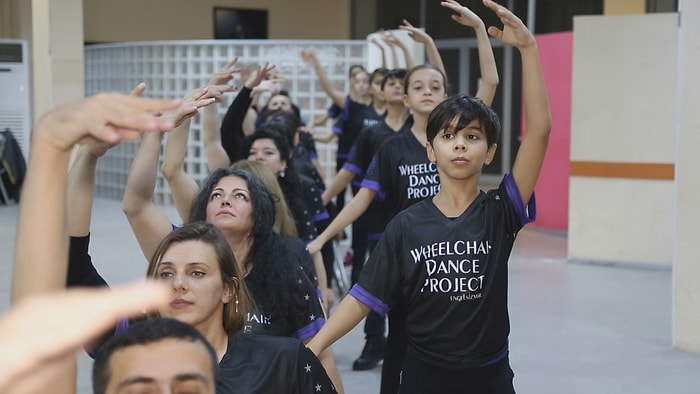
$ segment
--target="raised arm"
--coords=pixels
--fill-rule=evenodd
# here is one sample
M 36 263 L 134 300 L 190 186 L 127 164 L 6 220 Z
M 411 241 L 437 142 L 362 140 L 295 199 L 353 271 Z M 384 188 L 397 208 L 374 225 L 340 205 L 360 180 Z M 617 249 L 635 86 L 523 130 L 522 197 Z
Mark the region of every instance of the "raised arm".
M 492 48 L 483 21 L 474 13 L 468 8 L 461 5 L 457 2 L 453 0 L 442 1 L 441 5 L 457 13 L 451 16 L 453 20 L 465 26 L 475 29 L 480 66 L 481 78 L 481 83 L 475 95 L 488 105 L 492 104 L 499 81 L 498 73 Z
M 73 392 L 75 388 L 75 346 L 83 340 L 82 336 L 96 332 L 89 330 L 85 332 L 73 327 L 67 331 L 62 323 L 76 320 L 65 320 L 69 313 L 60 317 L 50 314 L 58 310 L 50 309 L 40 313 L 37 308 L 53 308 L 46 299 L 29 301 L 30 297 L 59 291 L 65 287 L 67 264 L 67 243 L 66 214 L 68 165 L 72 147 L 78 142 L 103 141 L 114 144 L 121 140 L 137 138 L 140 130 L 149 129 L 161 130 L 172 127 L 172 122 L 157 118 L 155 114 L 172 108 L 178 102 L 143 99 L 116 94 L 101 94 L 59 107 L 41 117 L 32 134 L 32 148 L 25 180 L 17 225 L 12 275 L 11 303 L 23 303 L 19 308 L 11 311 L 9 317 L 0 323 L 0 338 L 6 341 L 8 337 L 20 336 L 0 345 L 3 349 L 0 364 L 5 372 L 29 371 L 26 375 L 13 377 L 11 391 L 27 393 L 30 386 L 34 392 Z M 38 334 L 42 327 L 49 327 L 58 341 L 43 347 L 29 347 L 28 338 L 35 344 L 46 344 L 40 340 L 47 337 Z M 35 317 L 33 322 L 22 322 L 22 317 Z M 34 304 L 34 313 L 27 313 L 27 306 Z M 62 335 L 68 332 L 76 333 L 80 338 Z M 37 235 L 41 235 L 41 246 L 37 247 Z M 9 383 L 0 379 L 0 387 Z M 12 364 L 5 369 L 9 356 Z M 47 199 L 47 190 L 51 195 Z M 81 308 L 78 312 L 87 312 Z
M 380 50 L 381 56 L 381 63 L 380 67 L 385 68 L 387 68 L 387 62 L 385 50 L 384 46 L 380 44 L 375 35 L 376 34 L 381 34 L 381 30 L 380 32 L 372 34 L 369 35 L 367 39 L 369 43 L 374 45 Z
M 221 143 L 229 158 L 229 162 L 233 162 L 242 158 L 240 150 L 242 141 L 244 137 L 243 126 L 244 120 L 252 101 L 251 96 L 252 90 L 264 80 L 269 72 L 275 68 L 267 63 L 255 71 L 251 71 L 250 67 L 245 67 L 241 68 L 241 77 L 244 82 L 243 88 L 239 91 L 225 115 L 222 121 L 220 130 L 221 136 Z
M 122 208 L 146 259 L 150 260 L 160 242 L 172 229 L 171 221 L 152 201 L 157 175 L 159 155 L 162 137 L 162 132 L 148 132 L 143 135 L 141 143 L 133 160 L 127 178 L 124 193 Z
M 69 253 L 66 286 L 71 287 L 77 286 L 84 287 L 99 287 L 108 286 L 106 282 L 93 265 L 89 250 L 91 215 L 92 213 L 96 166 L 99 157 L 103 155 L 112 145 L 104 143 L 82 145 L 78 150 L 70 169 L 68 177 L 67 224 L 67 230 L 70 237 L 69 246 Z
M 78 237 L 87 236 L 90 231 L 91 217 L 92 211 L 95 180 L 96 166 L 98 159 L 112 146 L 109 144 L 101 143 L 87 145 L 81 146 L 77 151 L 69 172 L 68 182 L 68 203 L 67 230 L 69 236 Z
M 403 54 L 405 62 L 405 68 L 410 69 L 414 67 L 415 63 L 413 58 L 407 46 L 403 41 L 399 39 L 390 31 L 386 31 L 383 36 L 384 40 L 393 48 L 397 46 L 400 48 Z M 399 68 L 400 66 L 397 59 L 395 59 L 395 68 Z
M 133 130 L 153 129 L 166 129 L 172 127 L 172 122 L 155 116 L 153 112 L 173 108 L 173 101 L 151 100 L 115 94 L 101 94 L 78 102 L 59 107 L 46 115 L 39 121 L 32 135 L 32 149 L 20 209 L 15 247 L 12 293 L 13 302 L 30 295 L 65 287 L 67 252 L 66 206 L 68 163 L 73 145 L 80 141 L 93 141 L 97 139 L 112 143 L 127 139 L 138 138 L 139 132 Z M 35 247 L 39 233 L 42 238 L 41 247 Z M 51 191 L 51 198 L 46 198 L 47 189 Z
M 309 253 L 314 253 L 320 251 L 324 244 L 350 224 L 356 220 L 365 212 L 376 195 L 376 191 L 363 187 L 358 192 L 343 208 L 329 225 L 315 240 L 308 244 Z
M 301 57 L 306 63 L 312 66 L 319 80 L 323 89 L 326 93 L 337 106 L 343 109 L 345 105 L 345 99 L 346 95 L 335 88 L 334 84 L 332 82 L 327 76 L 320 64 L 317 55 L 313 50 L 306 49 L 301 51 Z
M 415 27 L 404 18 L 402 25 L 399 28 L 408 32 L 409 36 L 415 41 L 424 45 L 428 63 L 433 65 L 440 69 L 444 74 L 445 72 L 444 64 L 432 37 L 423 30 Z
M 190 117 L 186 117 L 176 128 L 169 132 L 166 141 L 161 168 L 161 172 L 170 186 L 174 203 L 181 218 L 184 222 L 189 215 L 191 204 L 199 189 L 195 180 L 184 171 L 184 161 L 188 147 Z M 190 108 L 194 111 L 191 116 L 197 113 L 200 108 L 212 106 L 213 102 L 219 102 L 223 93 L 235 90 L 231 86 L 224 84 L 219 85 L 209 85 L 203 88 L 193 90 L 183 97 L 183 106 Z
M 187 151 L 190 120 L 188 119 L 170 132 L 167 137 L 162 161 L 160 169 L 170 188 L 174 204 L 182 221 L 185 222 L 188 218 L 192 202 L 200 189 L 193 177 L 186 173 L 184 169 L 184 159 Z
M 485 0 L 484 5 L 493 10 L 503 23 L 503 30 L 492 26 L 488 30 L 489 34 L 507 44 L 514 46 L 519 50 L 522 60 L 523 94 L 523 101 L 525 105 L 525 122 L 526 132 L 516 155 L 512 170 L 512 174 L 521 194 L 523 202 L 527 203 L 531 197 L 543 163 L 548 143 L 551 127 L 551 117 L 545 85 L 541 67 L 537 44 L 535 38 L 520 19 L 507 9 L 492 1 Z

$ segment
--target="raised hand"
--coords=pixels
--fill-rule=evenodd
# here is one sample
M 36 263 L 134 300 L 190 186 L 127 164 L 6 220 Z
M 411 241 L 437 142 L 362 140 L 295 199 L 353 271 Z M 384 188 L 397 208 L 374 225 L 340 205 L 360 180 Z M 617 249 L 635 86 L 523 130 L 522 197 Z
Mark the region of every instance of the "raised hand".
M 373 44 L 377 46 L 382 50 L 384 50 L 384 49 L 380 42 L 377 40 L 376 35 L 372 34 L 370 35 L 369 35 L 367 39 L 369 43 Z M 378 31 L 379 34 L 382 34 L 383 31 Z
M 247 88 L 252 89 L 256 87 L 264 80 L 268 78 L 268 74 L 276 67 L 266 62 L 263 66 L 259 67 L 254 73 L 249 67 L 243 67 L 241 70 L 241 75 L 244 82 L 244 86 Z
M 405 18 L 399 26 L 400 29 L 407 31 L 410 38 L 419 43 L 425 44 L 430 42 L 432 40 L 431 36 L 427 34 L 424 30 L 415 27 L 408 21 Z
M 400 42 L 398 38 L 390 31 L 384 31 L 381 36 L 384 42 L 385 42 L 390 45 L 396 45 L 396 46 L 400 45 Z
M 441 2 L 441 6 L 449 9 L 455 12 L 457 14 L 450 16 L 453 20 L 465 26 L 475 28 L 483 25 L 483 21 L 472 11 L 468 8 L 453 0 L 447 0 Z
M 70 149 L 77 143 L 93 143 L 97 141 L 102 141 L 113 144 L 123 140 L 133 140 L 138 138 L 141 132 L 155 130 L 165 131 L 174 128 L 173 121 L 157 116 L 166 111 L 176 109 L 180 104 L 180 100 L 160 100 L 136 97 L 115 93 L 103 93 L 60 106 L 49 112 L 40 119 L 35 128 L 33 136 L 34 141 L 45 143 L 60 151 L 66 151 Z
M 71 357 L 83 345 L 116 323 L 119 318 L 142 314 L 144 310 L 154 310 L 166 304 L 169 299 L 169 290 L 155 283 L 149 283 L 109 289 L 90 290 L 80 289 L 51 293 L 30 298 L 15 306 L 0 319 L 0 360 L 3 372 L 0 376 L 0 392 L 8 384 L 36 378 L 47 365 L 64 357 Z
M 305 49 L 300 52 L 303 61 L 308 64 L 313 66 L 318 65 L 318 58 L 314 50 L 310 49 Z
M 238 57 L 234 57 L 231 61 L 218 70 L 217 70 L 208 83 L 208 85 L 221 85 L 226 84 L 233 79 L 233 74 L 237 73 L 241 71 L 241 67 L 234 67 L 238 60 Z
M 522 21 L 509 10 L 506 8 L 490 0 L 484 0 L 483 4 L 490 9 L 494 11 L 504 25 L 502 29 L 492 26 L 489 27 L 487 31 L 492 36 L 507 44 L 511 45 L 521 50 L 536 46 L 535 38 Z

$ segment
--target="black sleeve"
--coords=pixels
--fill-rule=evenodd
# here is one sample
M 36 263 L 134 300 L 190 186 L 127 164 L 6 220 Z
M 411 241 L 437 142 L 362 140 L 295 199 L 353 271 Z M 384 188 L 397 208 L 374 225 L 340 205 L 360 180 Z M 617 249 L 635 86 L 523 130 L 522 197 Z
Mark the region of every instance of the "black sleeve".
M 66 285 L 68 287 L 99 287 L 108 286 L 107 282 L 101 276 L 97 271 L 92 262 L 91 257 L 88 252 L 90 237 L 89 233 L 86 237 L 70 237 L 69 248 L 69 260 Z
M 227 153 L 231 162 L 234 162 L 242 158 L 242 151 L 241 147 L 244 136 L 242 125 L 248 110 L 252 101 L 251 96 L 251 89 L 244 87 L 237 94 L 224 117 L 220 129 L 222 146 Z
M 338 393 L 321 363 L 313 352 L 300 343 L 298 367 L 298 371 L 299 393 Z

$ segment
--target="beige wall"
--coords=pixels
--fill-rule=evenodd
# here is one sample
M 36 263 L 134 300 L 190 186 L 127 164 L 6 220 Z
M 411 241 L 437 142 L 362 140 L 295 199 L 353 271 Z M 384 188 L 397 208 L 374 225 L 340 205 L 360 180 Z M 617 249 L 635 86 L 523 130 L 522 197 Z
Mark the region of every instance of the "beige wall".
M 678 18 L 678 14 L 641 14 L 643 15 L 581 16 L 574 18 L 574 37 L 570 168 L 569 231 L 569 255 L 571 259 L 671 265 L 672 259 L 673 166 L 676 155 L 676 140 L 673 128 L 677 118 Z
M 235 1 L 217 0 L 83 0 L 84 10 L 84 30 L 85 40 L 89 42 L 143 41 L 160 40 L 213 39 L 213 7 L 223 7 L 262 9 L 268 9 L 268 34 L 270 39 L 348 39 L 350 34 L 349 0 L 239 0 Z

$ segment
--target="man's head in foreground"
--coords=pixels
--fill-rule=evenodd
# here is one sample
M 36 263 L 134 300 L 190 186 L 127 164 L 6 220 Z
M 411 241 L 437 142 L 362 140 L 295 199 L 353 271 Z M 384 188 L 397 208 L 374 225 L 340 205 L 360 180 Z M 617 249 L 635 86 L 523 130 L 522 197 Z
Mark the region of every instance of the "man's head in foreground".
M 138 392 L 163 394 L 168 393 L 192 393 L 207 394 L 215 392 L 215 373 L 218 364 L 215 351 L 203 336 L 193 326 L 171 319 L 158 318 L 146 320 L 132 324 L 125 330 L 115 335 L 100 348 L 95 359 L 92 377 L 94 394 L 113 394 L 131 392 L 138 388 Z

